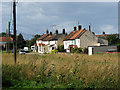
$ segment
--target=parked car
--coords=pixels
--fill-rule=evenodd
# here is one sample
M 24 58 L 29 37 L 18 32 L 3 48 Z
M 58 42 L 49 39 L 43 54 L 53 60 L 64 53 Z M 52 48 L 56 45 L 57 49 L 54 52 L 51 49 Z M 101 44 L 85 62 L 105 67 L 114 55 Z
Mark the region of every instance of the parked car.
M 20 54 L 24 54 L 27 53 L 23 50 L 20 50 L 19 53 Z
M 116 51 L 118 50 L 113 49 L 109 49 L 105 52 L 108 53 L 120 53 Z

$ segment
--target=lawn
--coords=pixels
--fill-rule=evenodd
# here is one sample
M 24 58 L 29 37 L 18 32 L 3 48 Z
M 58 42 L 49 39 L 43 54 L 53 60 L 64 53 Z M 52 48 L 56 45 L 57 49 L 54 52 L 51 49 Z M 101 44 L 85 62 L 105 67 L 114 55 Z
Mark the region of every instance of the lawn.
M 95 54 L 91 56 L 86 55 L 82 54 L 50 54 L 40 55 L 36 54 L 32 55 L 17 55 L 17 63 L 15 66 L 13 58 L 13 54 L 4 54 L 6 53 L 2 54 L 2 78 L 3 88 L 119 88 L 118 81 L 118 54 Z

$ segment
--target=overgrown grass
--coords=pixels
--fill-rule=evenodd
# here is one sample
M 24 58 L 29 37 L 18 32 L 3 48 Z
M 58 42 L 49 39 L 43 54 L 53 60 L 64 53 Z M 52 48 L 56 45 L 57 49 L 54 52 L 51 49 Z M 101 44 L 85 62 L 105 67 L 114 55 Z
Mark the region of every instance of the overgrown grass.
M 119 88 L 118 81 L 118 54 L 96 54 L 91 56 L 80 54 L 56 54 L 36 55 L 17 55 L 17 63 L 15 66 L 13 58 L 13 54 L 3 54 L 2 57 L 2 71 L 3 71 L 2 75 L 3 88 Z

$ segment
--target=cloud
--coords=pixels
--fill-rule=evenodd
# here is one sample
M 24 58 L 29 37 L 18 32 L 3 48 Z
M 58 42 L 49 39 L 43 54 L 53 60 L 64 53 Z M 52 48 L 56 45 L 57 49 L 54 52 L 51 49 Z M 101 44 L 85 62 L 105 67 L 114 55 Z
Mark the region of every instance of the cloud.
M 118 2 L 120 0 L 43 0 L 45 1 L 41 0 L 21 0 L 18 2 Z M 2 0 L 5 2 L 9 2 L 13 0 L 11 0 Z
M 103 32 L 104 31 L 106 33 L 110 34 L 110 33 L 114 34 L 115 33 L 119 33 L 115 31 L 117 31 L 117 28 L 112 25 L 110 25 L 106 24 L 108 25 L 103 25 L 100 27 L 100 31 Z
M 106 32 L 111 33 L 111 31 L 109 32 L 107 31 L 112 29 L 116 27 L 117 21 L 116 23 L 117 17 L 117 3 L 83 3 L 76 2 L 70 3 L 70 2 L 65 3 L 63 2 L 57 3 L 53 2 L 55 3 L 46 2 L 48 3 L 40 2 L 42 3 L 34 2 L 20 2 L 18 3 L 17 4 L 17 27 L 18 33 L 20 32 L 27 35 L 27 34 L 31 35 L 38 34 L 42 34 L 46 32 L 46 29 L 48 29 L 54 33 L 57 28 L 60 31 L 58 32 L 62 32 L 62 29 L 65 28 L 67 33 L 68 33 L 73 30 L 73 27 L 78 25 L 78 20 L 83 27 L 88 27 L 88 26 L 91 21 L 92 25 L 93 31 L 98 32 L 99 35 L 105 28 L 107 30 Z M 3 7 L 2 11 L 3 21 L 2 20 L 3 27 L 4 32 L 8 26 L 9 14 L 10 16 L 11 3 L 6 3 L 4 2 L 2 6 Z M 52 25 L 56 25 L 56 27 L 52 27 Z M 103 28 L 104 26 L 104 29 Z

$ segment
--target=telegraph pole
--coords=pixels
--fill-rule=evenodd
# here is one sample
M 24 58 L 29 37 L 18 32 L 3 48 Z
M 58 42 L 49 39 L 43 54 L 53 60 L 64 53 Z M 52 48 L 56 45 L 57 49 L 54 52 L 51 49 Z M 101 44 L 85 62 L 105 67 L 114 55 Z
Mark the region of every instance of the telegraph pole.
M 13 47 L 14 57 L 15 65 L 16 63 L 16 4 L 15 0 L 13 0 L 13 36 L 14 34 L 13 41 Z
M 9 29 L 8 34 L 8 39 L 9 37 L 8 44 L 8 52 L 9 54 L 10 46 L 10 20 L 8 23 L 8 31 Z
M 6 54 L 8 51 L 8 41 L 7 36 L 8 38 L 7 32 L 7 28 L 6 30 Z

